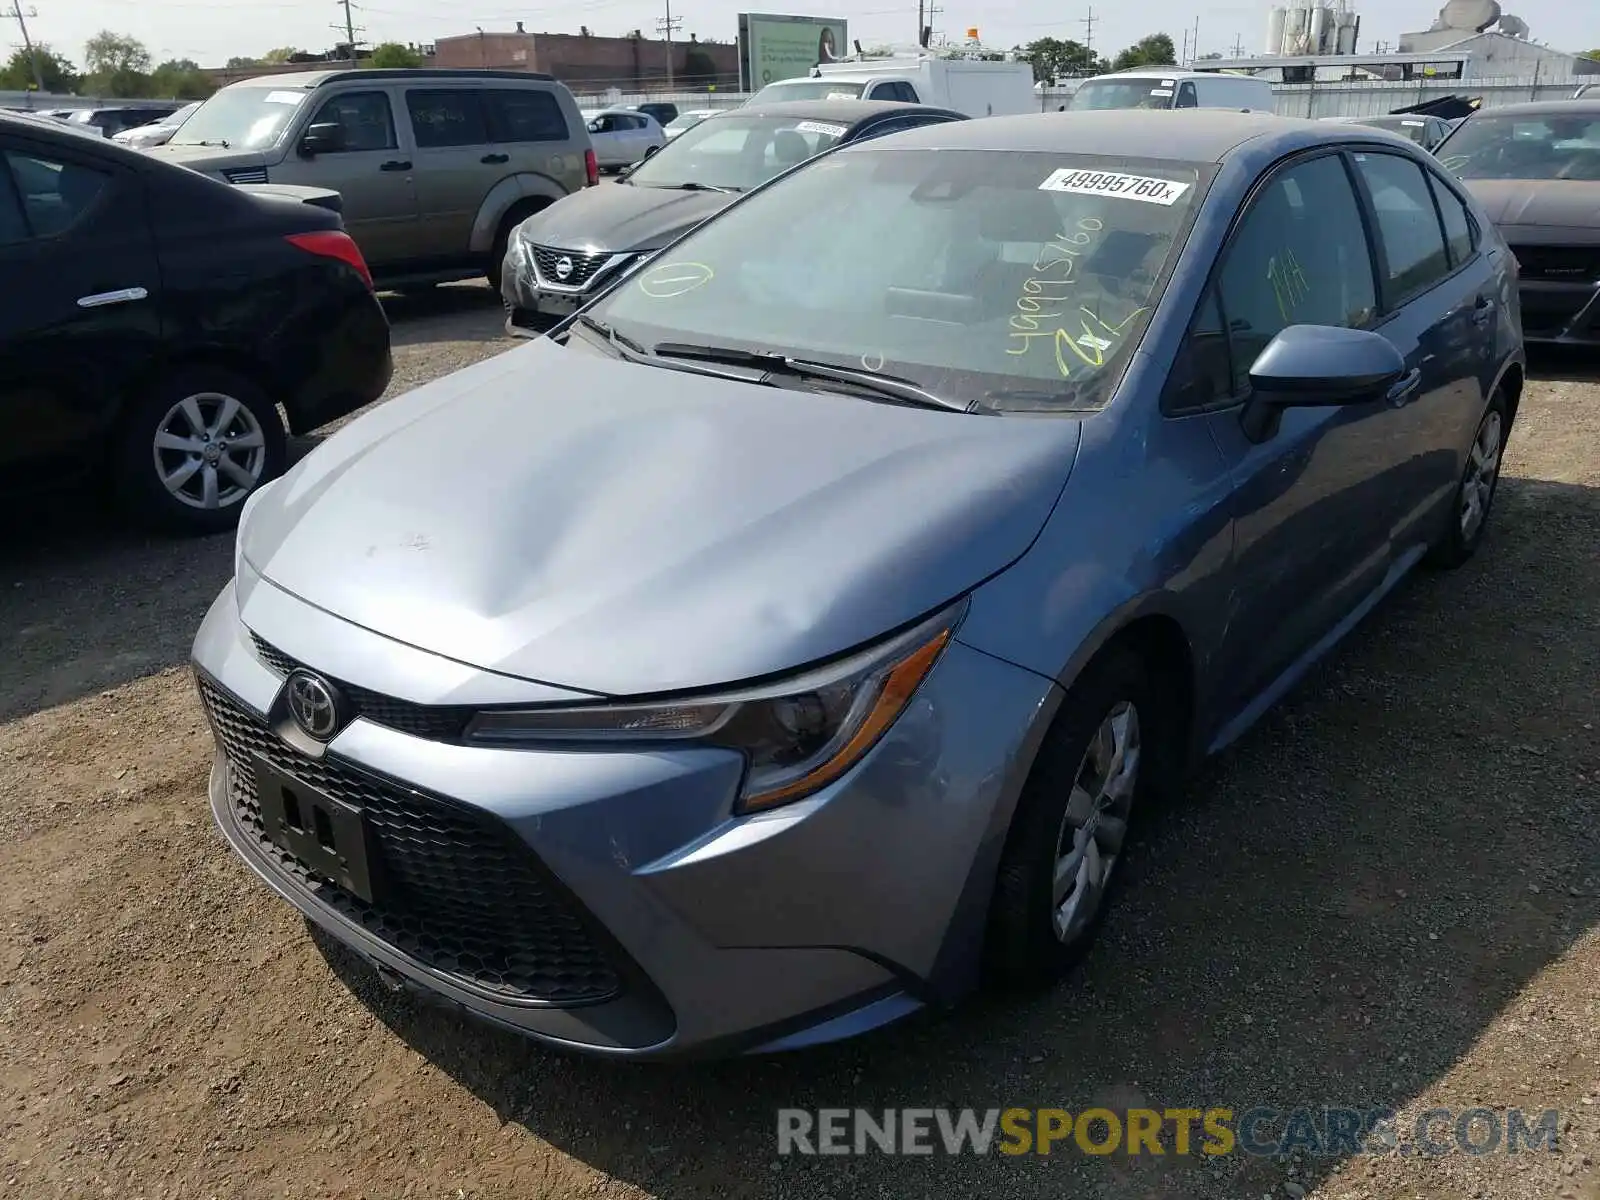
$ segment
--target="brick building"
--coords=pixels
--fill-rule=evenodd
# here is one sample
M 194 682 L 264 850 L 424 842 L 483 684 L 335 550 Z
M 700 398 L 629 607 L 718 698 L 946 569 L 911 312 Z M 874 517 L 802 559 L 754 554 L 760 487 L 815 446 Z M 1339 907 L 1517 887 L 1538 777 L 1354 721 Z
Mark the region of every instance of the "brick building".
M 455 68 L 489 68 L 547 72 L 577 90 L 601 90 L 615 87 L 627 93 L 659 89 L 666 85 L 668 42 L 636 36 L 618 37 L 524 32 L 519 21 L 515 32 L 484 32 L 437 39 L 432 66 Z M 691 34 L 689 40 L 671 42 L 673 86 L 687 90 L 716 86 L 724 88 L 736 87 L 739 77 L 736 45 L 698 42 Z

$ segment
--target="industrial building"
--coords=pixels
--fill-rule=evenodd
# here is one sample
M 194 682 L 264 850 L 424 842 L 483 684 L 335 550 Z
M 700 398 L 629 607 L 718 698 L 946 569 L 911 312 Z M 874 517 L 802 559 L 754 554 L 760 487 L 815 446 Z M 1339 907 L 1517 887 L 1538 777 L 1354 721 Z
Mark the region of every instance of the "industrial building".
M 691 33 L 687 40 L 670 42 L 644 37 L 639 33 L 625 37 L 601 37 L 584 31 L 577 34 L 530 33 L 519 20 L 513 32 L 484 32 L 439 38 L 434 45 L 433 65 L 449 68 L 488 68 L 546 72 L 577 89 L 618 89 L 629 92 L 662 88 L 669 81 L 686 90 L 714 87 L 735 88 L 739 81 L 738 50 L 733 43 L 698 42 Z

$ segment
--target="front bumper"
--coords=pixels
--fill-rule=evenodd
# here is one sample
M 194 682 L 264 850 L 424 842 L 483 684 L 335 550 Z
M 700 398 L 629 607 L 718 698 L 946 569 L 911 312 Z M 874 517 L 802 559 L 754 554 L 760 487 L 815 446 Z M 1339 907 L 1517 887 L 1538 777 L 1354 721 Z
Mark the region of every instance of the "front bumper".
M 1600 282 L 1569 283 L 1523 279 L 1518 284 L 1525 342 L 1541 344 L 1564 344 L 1580 346 L 1600 346 Z
M 609 287 L 631 263 L 641 258 L 643 253 L 567 250 L 529 246 L 520 236 L 514 235 L 502 264 L 501 291 L 508 310 L 508 325 L 519 329 L 532 330 L 569 316 Z M 567 283 L 551 275 L 565 263 L 570 264 Z
M 743 767 L 738 755 L 712 748 L 642 752 L 558 753 L 464 745 L 441 723 L 487 695 L 505 704 L 507 683 L 406 648 L 301 604 L 260 579 L 246 579 L 242 610 L 232 583 L 212 605 L 195 643 L 195 672 L 219 746 L 209 785 L 214 818 L 233 849 L 284 899 L 396 980 L 500 1025 L 550 1043 L 611 1056 L 652 1057 L 776 1050 L 854 1035 L 925 1005 L 953 1000 L 974 984 L 993 871 L 1021 780 L 1055 698 L 1050 682 L 954 642 L 902 719 L 850 775 L 812 798 L 756 817 L 730 815 Z M 363 811 L 373 857 L 390 885 L 379 904 L 367 905 L 268 840 L 255 797 L 251 756 Z M 360 713 L 314 758 L 284 739 L 283 670 L 305 662 L 344 684 Z M 529 683 L 529 700 L 549 693 Z

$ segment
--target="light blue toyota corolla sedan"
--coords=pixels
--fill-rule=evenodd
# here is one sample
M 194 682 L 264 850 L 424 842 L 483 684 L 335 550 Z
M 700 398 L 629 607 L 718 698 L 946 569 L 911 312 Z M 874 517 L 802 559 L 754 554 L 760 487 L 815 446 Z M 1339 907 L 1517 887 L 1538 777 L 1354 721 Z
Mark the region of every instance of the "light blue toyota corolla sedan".
M 1514 259 L 1472 199 L 1410 142 L 1374 129 L 1243 114 L 1133 111 L 956 122 L 847 147 L 750 194 L 625 278 L 554 333 L 393 400 L 343 429 L 246 506 L 232 580 L 210 609 L 193 649 L 198 685 L 219 745 L 209 795 L 222 833 L 265 883 L 390 980 L 551 1043 L 619 1057 L 767 1051 L 840 1038 L 960 997 L 986 977 L 1033 984 L 1060 976 L 1093 935 L 1134 814 L 1246 728 L 1418 563 L 1460 566 L 1481 543 L 1524 377 Z

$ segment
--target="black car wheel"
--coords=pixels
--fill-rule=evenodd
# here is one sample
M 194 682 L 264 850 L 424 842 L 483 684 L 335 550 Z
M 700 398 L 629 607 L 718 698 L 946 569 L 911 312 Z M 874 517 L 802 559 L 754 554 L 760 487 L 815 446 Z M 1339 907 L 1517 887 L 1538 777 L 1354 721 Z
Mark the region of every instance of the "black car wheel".
M 1431 548 L 1426 560 L 1428 565 L 1440 569 L 1450 569 L 1463 565 L 1473 556 L 1484 537 L 1497 487 L 1506 437 L 1511 426 L 1505 395 L 1497 391 L 1487 406 L 1476 429 L 1444 534 Z
M 188 535 L 220 532 L 235 526 L 243 502 L 258 486 L 282 473 L 286 458 L 286 434 L 275 404 L 256 386 L 236 373 L 219 367 L 189 367 L 173 374 L 154 388 L 128 412 L 116 450 L 117 496 L 139 522 Z
M 1092 942 L 1106 910 L 1135 810 L 1165 787 L 1158 779 L 1173 760 L 1174 731 L 1140 656 L 1115 645 L 1092 661 L 1065 697 L 1023 789 L 1003 853 L 991 905 L 985 951 L 989 973 L 1003 984 L 1033 986 L 1056 980 L 1078 962 Z

